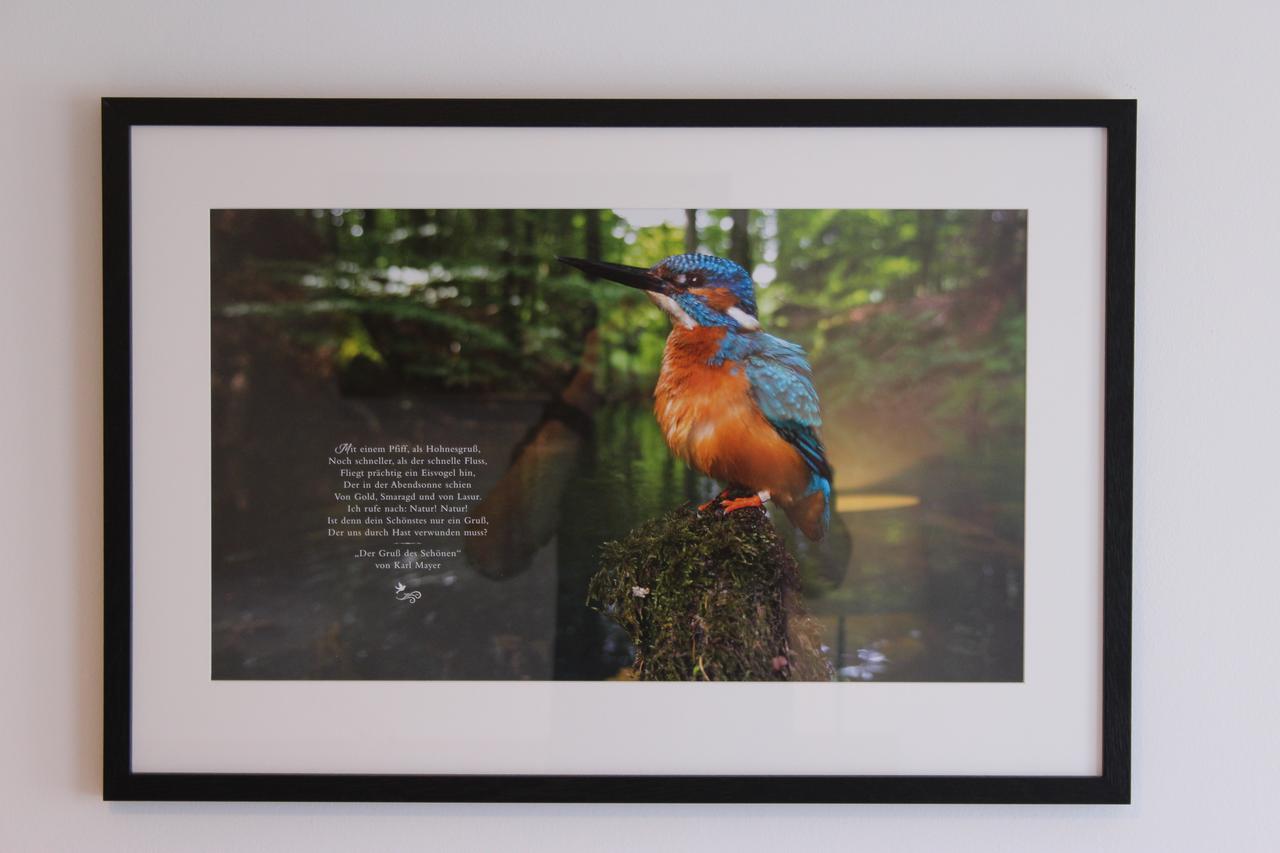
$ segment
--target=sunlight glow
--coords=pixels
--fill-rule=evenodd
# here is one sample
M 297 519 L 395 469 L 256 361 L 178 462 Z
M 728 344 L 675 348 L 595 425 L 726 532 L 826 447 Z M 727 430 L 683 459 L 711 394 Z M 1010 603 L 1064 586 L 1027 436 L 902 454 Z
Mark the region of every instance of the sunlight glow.
M 862 493 L 860 494 L 838 494 L 835 508 L 837 513 L 850 513 L 916 507 L 920 504 L 919 496 L 899 494 L 881 493 Z

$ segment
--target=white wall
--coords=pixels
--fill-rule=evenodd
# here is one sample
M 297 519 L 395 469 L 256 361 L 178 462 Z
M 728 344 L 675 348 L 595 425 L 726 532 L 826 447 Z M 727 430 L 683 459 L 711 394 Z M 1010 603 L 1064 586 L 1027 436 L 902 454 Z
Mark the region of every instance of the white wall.
M 707 849 L 1062 850 L 1277 849 L 1280 758 L 1276 654 L 1280 577 L 1278 502 L 1280 263 L 1277 7 L 1269 3 L 775 2 L 485 3 L 367 2 L 71 3 L 7 0 L 0 7 L 0 175 L 0 373 L 3 377 L 0 597 L 0 850 L 626 849 L 660 845 Z M 1140 98 L 1138 269 L 1134 742 L 1133 807 L 646 806 L 104 805 L 100 800 L 100 254 L 98 98 L 102 95 L 1021 97 L 1104 96 Z

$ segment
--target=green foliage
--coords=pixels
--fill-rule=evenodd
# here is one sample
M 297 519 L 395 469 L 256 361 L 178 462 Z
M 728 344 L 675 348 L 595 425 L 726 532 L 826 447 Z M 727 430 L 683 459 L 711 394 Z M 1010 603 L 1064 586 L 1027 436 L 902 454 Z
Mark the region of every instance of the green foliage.
M 918 417 L 1013 427 L 1022 424 L 1025 359 L 1025 214 L 1020 211 L 909 210 L 817 211 L 777 211 L 774 240 L 766 245 L 766 256 L 776 252 L 776 280 L 765 290 L 762 305 L 773 314 L 767 325 L 808 348 L 825 409 L 832 415 L 918 397 Z
M 503 391 L 545 391 L 559 386 L 580 364 L 587 334 L 596 330 L 601 350 L 596 389 L 608 397 L 648 396 L 659 367 L 669 322 L 642 294 L 607 282 L 592 282 L 554 260 L 557 255 L 593 256 L 643 267 L 695 244 L 699 250 L 736 258 L 754 269 L 764 327 L 807 348 L 827 412 L 876 405 L 924 386 L 936 386 L 925 415 L 1011 427 L 1021 423 L 1025 338 L 1025 215 L 1020 211 L 916 210 L 724 210 L 672 211 L 658 218 L 611 210 L 369 210 L 231 211 L 215 218 L 214 267 L 229 272 L 215 291 L 215 314 L 269 321 L 294 340 L 332 362 L 332 372 L 343 376 L 359 353 L 364 368 L 382 378 L 365 390 L 372 393 L 399 385 Z
M 700 513 L 686 506 L 637 526 L 622 539 L 603 545 L 600 568 L 588 587 L 588 602 L 626 630 L 635 649 L 634 675 L 643 680 L 830 680 L 830 669 L 816 642 L 816 629 L 799 608 L 797 565 L 763 512 L 745 509 L 726 516 L 711 512 Z
M 555 387 L 580 364 L 586 334 L 595 324 L 600 293 L 577 274 L 553 261 L 557 254 L 587 254 L 586 232 L 607 234 L 613 218 L 607 211 L 365 210 L 236 211 L 214 216 L 214 263 L 220 285 L 215 291 L 214 314 L 269 322 L 298 343 L 332 355 L 334 371 L 341 373 L 352 348 L 351 328 L 363 327 L 360 348 L 366 356 L 376 351 L 393 385 L 520 391 Z M 623 294 L 608 293 L 603 302 L 619 301 Z

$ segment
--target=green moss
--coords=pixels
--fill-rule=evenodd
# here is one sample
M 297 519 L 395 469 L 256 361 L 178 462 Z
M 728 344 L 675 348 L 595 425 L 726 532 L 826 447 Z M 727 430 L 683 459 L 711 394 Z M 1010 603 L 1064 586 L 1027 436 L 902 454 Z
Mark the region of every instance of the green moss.
M 618 623 L 628 634 L 635 649 L 634 675 L 641 680 L 830 680 L 831 669 L 819 646 L 817 625 L 803 613 L 797 565 L 762 510 L 743 509 L 726 516 L 716 512 L 699 513 L 687 505 L 635 528 L 621 541 L 608 542 L 602 548 L 601 567 L 588 586 L 588 603 Z

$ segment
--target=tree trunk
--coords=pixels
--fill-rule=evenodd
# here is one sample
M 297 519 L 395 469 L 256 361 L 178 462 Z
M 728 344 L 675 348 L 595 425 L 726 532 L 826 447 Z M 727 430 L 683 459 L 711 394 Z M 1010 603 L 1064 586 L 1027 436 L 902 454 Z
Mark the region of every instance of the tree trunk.
M 502 212 L 502 233 L 504 242 L 501 259 L 505 272 L 502 284 L 494 299 L 497 304 L 501 327 L 509 343 L 518 351 L 521 331 L 518 306 L 512 304 L 512 297 L 520 294 L 519 274 L 516 268 L 520 260 L 519 230 L 515 210 L 505 208 Z
M 619 541 L 606 543 L 601 550 L 601 568 L 589 583 L 588 602 L 627 631 L 635 651 L 634 665 L 621 677 L 657 681 L 831 681 L 834 670 L 821 648 L 821 627 L 806 613 L 800 592 L 799 569 L 763 510 L 741 510 L 727 516 L 717 512 L 698 512 L 688 505 L 640 525 Z
M 600 211 L 595 209 L 584 210 L 585 221 L 584 228 L 584 236 L 585 240 L 584 251 L 587 260 L 601 260 L 601 234 Z
M 934 210 L 924 210 L 919 212 L 917 234 L 917 240 L 921 262 L 919 292 L 934 292 L 940 289 L 936 282 L 935 262 L 940 211 Z
M 752 267 L 748 225 L 749 215 L 749 210 L 730 210 L 732 220 L 729 258 L 749 271 Z

